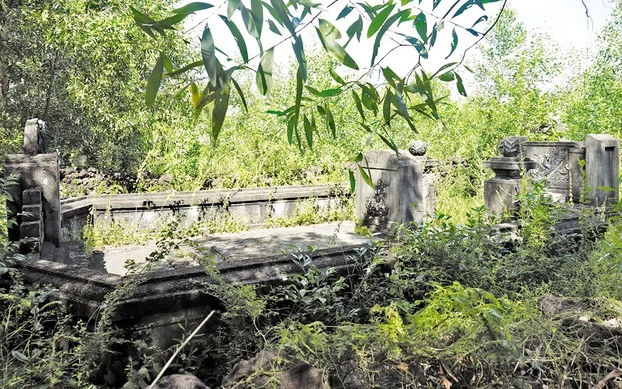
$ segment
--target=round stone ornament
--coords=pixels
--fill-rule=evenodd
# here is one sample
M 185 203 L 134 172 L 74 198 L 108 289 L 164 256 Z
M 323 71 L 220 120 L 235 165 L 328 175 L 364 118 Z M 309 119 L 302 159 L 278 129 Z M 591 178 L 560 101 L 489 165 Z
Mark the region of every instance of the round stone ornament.
M 427 150 L 427 144 L 424 142 L 420 140 L 414 140 L 409 143 L 408 149 L 410 153 L 414 156 L 424 156 Z

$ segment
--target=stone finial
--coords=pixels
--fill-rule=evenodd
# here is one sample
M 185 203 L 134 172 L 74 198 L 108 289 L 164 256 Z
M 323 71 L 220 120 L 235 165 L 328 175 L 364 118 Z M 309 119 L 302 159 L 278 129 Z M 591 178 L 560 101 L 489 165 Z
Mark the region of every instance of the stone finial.
M 510 136 L 502 139 L 499 143 L 498 148 L 502 156 L 507 157 L 518 157 L 521 151 L 521 144 L 529 139 L 523 136 Z
M 409 143 L 408 149 L 410 153 L 414 156 L 424 156 L 427 150 L 427 144 L 424 142 L 420 140 L 414 140 Z
M 26 123 L 24 133 L 24 141 L 23 148 L 24 154 L 33 155 L 47 153 L 46 147 L 45 134 L 46 125 L 44 121 L 35 118 L 33 119 L 29 119 Z

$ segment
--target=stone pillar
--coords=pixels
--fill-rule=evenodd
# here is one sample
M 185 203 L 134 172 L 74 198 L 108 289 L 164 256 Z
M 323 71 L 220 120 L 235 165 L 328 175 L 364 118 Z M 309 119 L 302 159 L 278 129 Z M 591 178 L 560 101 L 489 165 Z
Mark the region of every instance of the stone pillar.
M 596 206 L 615 204 L 619 201 L 619 171 L 620 141 L 612 136 L 604 134 L 589 134 L 586 139 L 586 169 L 587 183 L 590 193 L 591 203 Z
M 367 153 L 362 163 L 374 184 L 373 188 L 365 183 L 358 171 L 356 175 L 356 213 L 360 223 L 375 232 L 392 232 L 398 224 L 422 223 L 425 217 L 433 213 L 436 201 L 434 188 L 435 176 L 430 170 L 437 165 L 436 161 L 422 155 L 410 155 L 407 151 L 401 151 L 398 156 L 393 150 L 375 150 Z M 425 144 L 413 142 L 409 148 L 418 154 L 425 152 Z
M 14 241 L 24 238 L 29 238 L 31 242 L 35 239 L 39 239 L 39 244 L 28 244 L 24 247 L 30 251 L 35 250 L 41 246 L 41 240 L 49 242 L 58 247 L 62 241 L 61 218 L 59 159 L 56 153 L 39 154 L 45 151 L 45 123 L 37 119 L 27 120 L 24 133 L 24 154 L 14 154 L 5 156 L 5 176 L 14 175 L 19 176 L 19 184 L 7 190 L 13 199 L 8 206 L 14 214 L 22 213 L 22 217 L 17 222 L 23 224 L 11 228 L 9 232 L 10 239 Z M 43 231 L 39 235 L 38 230 L 37 223 L 42 224 Z
M 36 119 L 29 119 L 26 123 L 24 133 L 23 146 L 24 154 L 34 155 L 38 154 L 42 154 L 47 152 L 45 142 L 45 124 L 43 121 Z
M 19 154 L 7 155 L 5 158 L 5 175 L 15 174 L 19 175 L 19 188 L 16 188 L 11 194 L 19 209 L 25 204 L 22 198 L 22 191 L 29 189 L 41 188 L 44 228 L 44 240 L 52 243 L 58 247 L 62 241 L 61 232 L 60 181 L 59 166 L 59 159 L 57 153 L 35 155 Z
M 491 169 L 495 172 L 495 177 L 484 182 L 484 202 L 489 214 L 495 216 L 499 217 L 503 216 L 505 212 L 514 210 L 516 197 L 519 191 L 519 185 L 524 173 L 535 166 L 534 161 L 522 159 L 522 144 L 527 141 L 527 137 L 516 137 L 504 137 L 499 144 L 499 151 L 503 156 L 493 157 L 489 160 L 484 162 L 484 166 Z

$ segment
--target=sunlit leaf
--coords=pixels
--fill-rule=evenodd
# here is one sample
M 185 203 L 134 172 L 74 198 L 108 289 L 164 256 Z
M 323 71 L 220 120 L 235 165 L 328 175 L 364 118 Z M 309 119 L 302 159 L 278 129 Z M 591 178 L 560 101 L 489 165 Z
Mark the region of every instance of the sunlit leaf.
M 241 55 L 244 62 L 248 62 L 248 52 L 246 44 L 244 39 L 237 26 L 228 19 L 223 15 L 219 15 L 223 21 L 227 26 L 234 37 L 239 49 Z
M 185 5 L 179 8 L 173 10 L 173 13 L 180 14 L 184 14 L 188 15 L 196 12 L 202 10 L 208 9 L 213 7 L 213 5 L 208 3 L 202 2 L 193 2 Z
M 239 9 L 243 1 L 239 0 L 230 0 L 228 1 L 227 10 L 227 16 L 230 20 L 232 18 L 235 12 L 235 11 Z
M 197 109 L 201 101 L 202 96 L 196 83 L 192 82 L 189 87 L 194 108 Z
M 372 57 L 371 62 L 371 66 L 374 66 L 376 57 L 378 53 L 379 48 L 382 37 L 385 33 L 393 24 L 397 20 L 398 20 L 405 11 L 401 11 L 389 17 L 386 21 L 378 31 L 376 35 L 376 38 L 374 43 Z
M 272 86 L 273 63 L 274 59 L 274 48 L 272 48 L 266 51 L 265 51 L 261 58 L 259 67 L 258 68 L 256 76 L 256 83 L 258 87 L 260 92 L 264 95 L 268 93 Z
M 222 88 L 216 91 L 215 94 L 214 105 L 212 113 L 212 137 L 215 141 L 217 139 L 224 122 L 229 104 L 230 90 L 230 86 L 226 83 Z
M 338 83 L 344 85 L 345 83 L 345 81 L 331 68 L 330 70 L 329 68 L 329 73 L 334 80 Z
M 246 112 L 248 112 L 248 108 L 246 100 L 243 92 L 238 83 L 232 77 L 231 80 L 238 94 Z
M 165 54 L 161 53 L 153 69 L 148 78 L 146 92 L 146 105 L 150 107 L 154 104 L 161 82 L 163 72 L 164 64 L 164 55 Z
M 462 79 L 458 74 L 454 72 L 455 77 L 456 81 L 456 86 L 458 91 L 461 95 L 466 97 L 467 95 Z
M 371 172 L 368 167 L 368 172 L 366 172 L 364 168 L 359 164 L 360 165 L 357 165 L 362 179 L 363 179 L 366 184 L 372 188 L 374 188 L 373 182 L 371 178 Z M 369 171 L 369 175 L 368 173 Z
M 443 74 L 442 74 L 438 77 L 440 81 L 448 82 L 452 81 L 455 79 L 454 72 L 452 71 L 450 71 Z
M 356 70 L 360 69 L 359 68 L 355 61 L 352 58 L 345 50 L 342 46 L 337 43 L 334 39 L 329 36 L 324 36 L 318 27 L 316 31 L 325 50 L 329 53 L 341 63 L 344 65 Z
M 217 60 L 215 52 L 215 48 L 213 38 L 210 30 L 208 26 L 206 25 L 203 32 L 201 42 L 201 53 L 203 61 L 203 64 L 212 85 L 212 86 L 216 86 L 217 78 Z
M 456 49 L 458 45 L 458 36 L 456 32 L 456 31 L 455 27 L 452 31 L 452 40 L 450 53 L 447 55 L 446 59 L 450 57 L 454 52 Z
M 368 28 L 367 37 L 369 38 L 375 34 L 385 22 L 395 6 L 394 4 L 390 4 L 374 17 Z
M 417 16 L 414 21 L 414 24 L 417 31 L 419 35 L 424 43 L 427 43 L 428 38 L 427 35 L 427 22 L 425 14 L 422 12 L 417 15 Z
M 328 21 L 320 18 L 318 21 L 319 23 L 319 29 L 323 37 L 332 39 L 337 40 L 341 38 L 341 34 L 339 30 L 332 24 Z
M 357 41 L 361 42 L 360 41 L 361 36 L 363 27 L 363 22 L 361 17 L 359 15 L 359 18 L 351 25 L 348 28 L 346 32 L 349 38 L 348 43 L 355 36 L 357 37 Z

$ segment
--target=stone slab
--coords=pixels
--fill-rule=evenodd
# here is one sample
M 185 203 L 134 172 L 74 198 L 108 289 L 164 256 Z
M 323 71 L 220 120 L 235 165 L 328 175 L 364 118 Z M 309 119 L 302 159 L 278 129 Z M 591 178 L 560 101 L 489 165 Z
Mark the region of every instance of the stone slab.
M 368 243 L 369 239 L 354 233 L 354 223 L 350 221 L 344 221 L 308 226 L 261 229 L 235 233 L 216 234 L 193 239 L 193 243 L 201 247 L 200 253 L 196 248 L 184 245 L 166 255 L 161 264 L 164 268 L 175 268 L 201 265 L 199 259 L 203 254 L 215 259 L 217 263 L 237 263 L 247 261 L 253 261 L 263 258 L 279 255 L 294 253 L 308 252 L 313 249 L 339 248 L 358 244 L 362 246 Z M 150 242 L 144 245 L 117 247 L 105 247 L 101 249 L 105 268 L 108 273 L 122 275 L 128 273 L 123 264 L 128 260 L 134 261 L 139 265 L 145 263 L 148 256 L 157 249 L 155 242 Z

